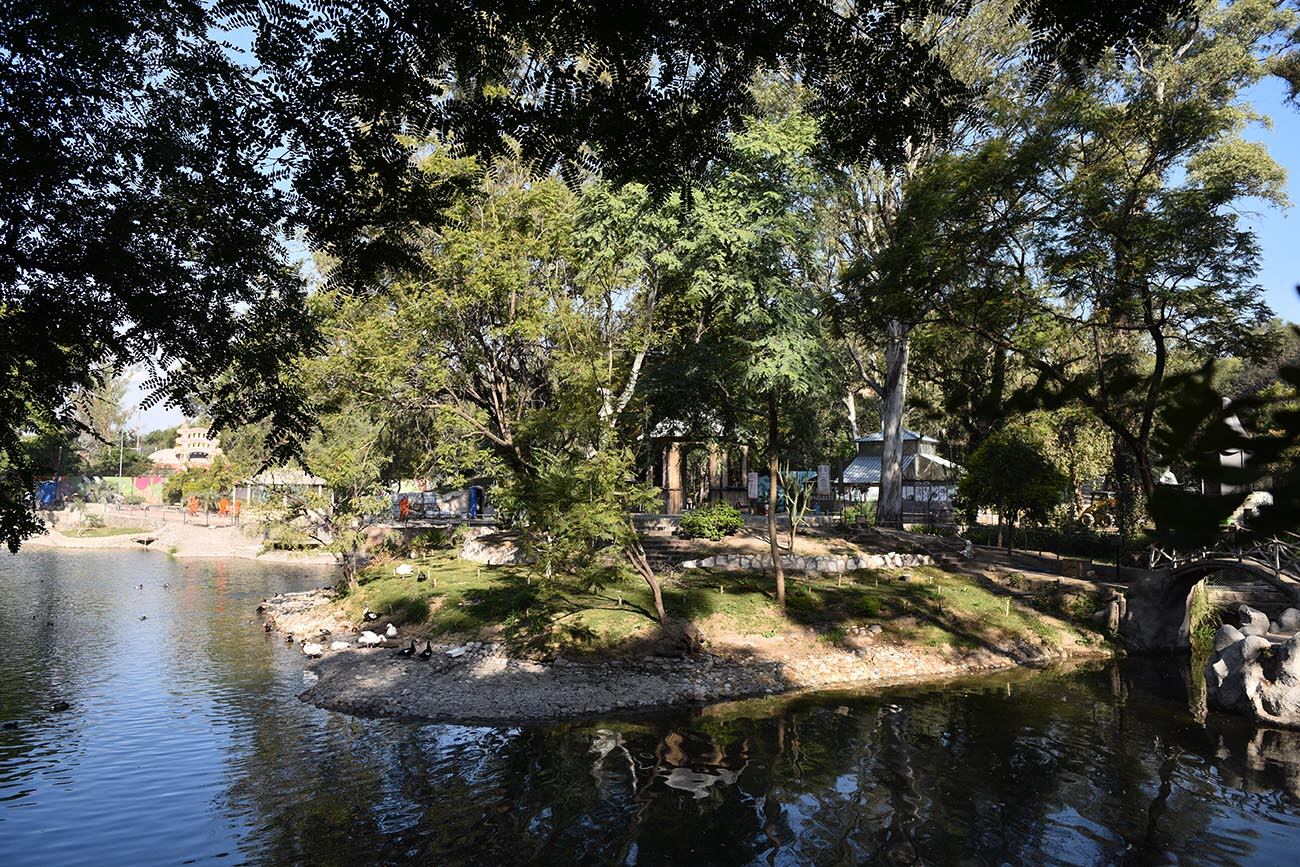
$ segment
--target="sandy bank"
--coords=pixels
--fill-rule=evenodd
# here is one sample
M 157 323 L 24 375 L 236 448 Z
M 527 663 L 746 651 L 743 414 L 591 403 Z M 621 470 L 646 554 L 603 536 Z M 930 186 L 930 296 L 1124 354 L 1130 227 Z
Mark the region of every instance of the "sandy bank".
M 261 538 L 247 533 L 245 528 L 229 526 L 209 526 L 163 519 L 143 513 L 109 511 L 101 514 L 109 526 L 142 528 L 140 532 L 108 536 L 82 537 L 67 535 L 60 531 L 75 529 L 81 524 L 74 516 L 61 515 L 59 523 L 43 534 L 26 540 L 23 544 L 41 548 L 76 549 L 128 549 L 156 551 L 178 557 L 251 559 L 263 561 L 318 565 L 334 565 L 335 559 L 329 554 L 276 551 L 263 551 Z

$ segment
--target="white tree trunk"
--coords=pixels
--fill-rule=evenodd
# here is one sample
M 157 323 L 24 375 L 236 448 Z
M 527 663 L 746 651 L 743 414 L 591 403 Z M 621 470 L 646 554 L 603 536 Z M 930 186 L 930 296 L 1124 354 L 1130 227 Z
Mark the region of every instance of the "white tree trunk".
M 882 402 L 883 445 L 880 494 L 877 506 L 877 522 L 879 526 L 902 529 L 902 438 L 906 397 L 909 344 L 908 330 L 899 320 L 891 320 L 887 327 L 885 355 L 885 389 Z

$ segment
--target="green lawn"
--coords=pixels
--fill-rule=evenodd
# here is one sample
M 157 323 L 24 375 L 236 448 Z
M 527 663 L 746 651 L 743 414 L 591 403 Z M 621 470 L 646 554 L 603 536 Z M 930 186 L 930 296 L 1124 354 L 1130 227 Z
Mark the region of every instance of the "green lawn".
M 111 527 L 83 527 L 62 531 L 62 535 L 75 538 L 98 538 L 142 533 L 147 532 L 147 528 L 135 527 Z
M 868 570 L 847 574 L 843 578 L 787 576 L 787 612 L 783 616 L 775 604 L 768 574 L 692 570 L 663 580 L 665 605 L 670 615 L 707 625 L 706 632 L 723 631 L 739 636 L 770 637 L 798 627 L 817 627 L 827 641 L 841 640 L 853 626 L 880 623 L 889 639 L 938 647 L 970 647 L 1035 638 L 1056 644 L 1066 629 L 1086 641 L 1093 637 L 1075 627 L 1047 620 L 1039 612 L 987 589 L 977 578 L 932 567 L 897 570 Z M 497 636 L 517 645 L 564 647 L 576 651 L 610 651 L 638 636 L 654 636 L 650 593 L 644 582 L 630 579 L 601 588 L 576 587 L 571 581 L 539 582 L 527 568 L 479 566 L 443 553 L 420 559 L 396 561 L 368 568 L 359 575 L 359 589 L 338 602 L 347 616 L 358 623 L 366 605 L 397 625 L 422 628 L 431 635 L 465 638 Z M 393 570 L 398 563 L 412 563 L 416 574 L 398 577 Z M 902 574 L 912 575 L 913 581 L 900 581 Z

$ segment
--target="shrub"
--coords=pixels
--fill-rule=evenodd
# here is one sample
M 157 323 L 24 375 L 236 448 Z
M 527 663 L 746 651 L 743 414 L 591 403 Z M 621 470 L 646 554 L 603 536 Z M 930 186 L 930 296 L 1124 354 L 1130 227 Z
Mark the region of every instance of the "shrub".
M 855 526 L 859 524 L 874 525 L 876 516 L 876 501 L 870 501 L 854 504 L 846 505 L 842 513 L 842 523 L 846 526 Z
M 716 503 L 695 509 L 682 515 L 680 523 L 681 534 L 690 537 L 702 537 L 717 541 L 743 528 L 744 518 L 736 507 L 726 503 Z
M 83 513 L 81 524 L 83 528 L 90 529 L 100 529 L 106 526 L 104 519 L 99 514 Z
M 866 618 L 875 618 L 880 615 L 882 608 L 881 600 L 873 596 L 865 596 L 858 601 L 857 608 L 857 613 Z

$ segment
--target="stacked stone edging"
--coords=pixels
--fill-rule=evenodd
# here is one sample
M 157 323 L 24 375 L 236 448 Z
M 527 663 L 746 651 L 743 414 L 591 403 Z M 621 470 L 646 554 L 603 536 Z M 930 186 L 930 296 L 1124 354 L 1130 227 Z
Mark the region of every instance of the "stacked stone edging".
M 814 572 L 845 572 L 863 569 L 886 568 L 907 568 L 921 566 L 935 565 L 934 557 L 927 554 L 903 554 L 895 552 L 854 557 L 805 556 L 783 555 L 781 559 L 783 568 L 793 571 Z M 682 569 L 710 568 L 725 571 L 738 571 L 771 568 L 771 555 L 739 554 L 725 554 L 684 561 L 681 565 Z

